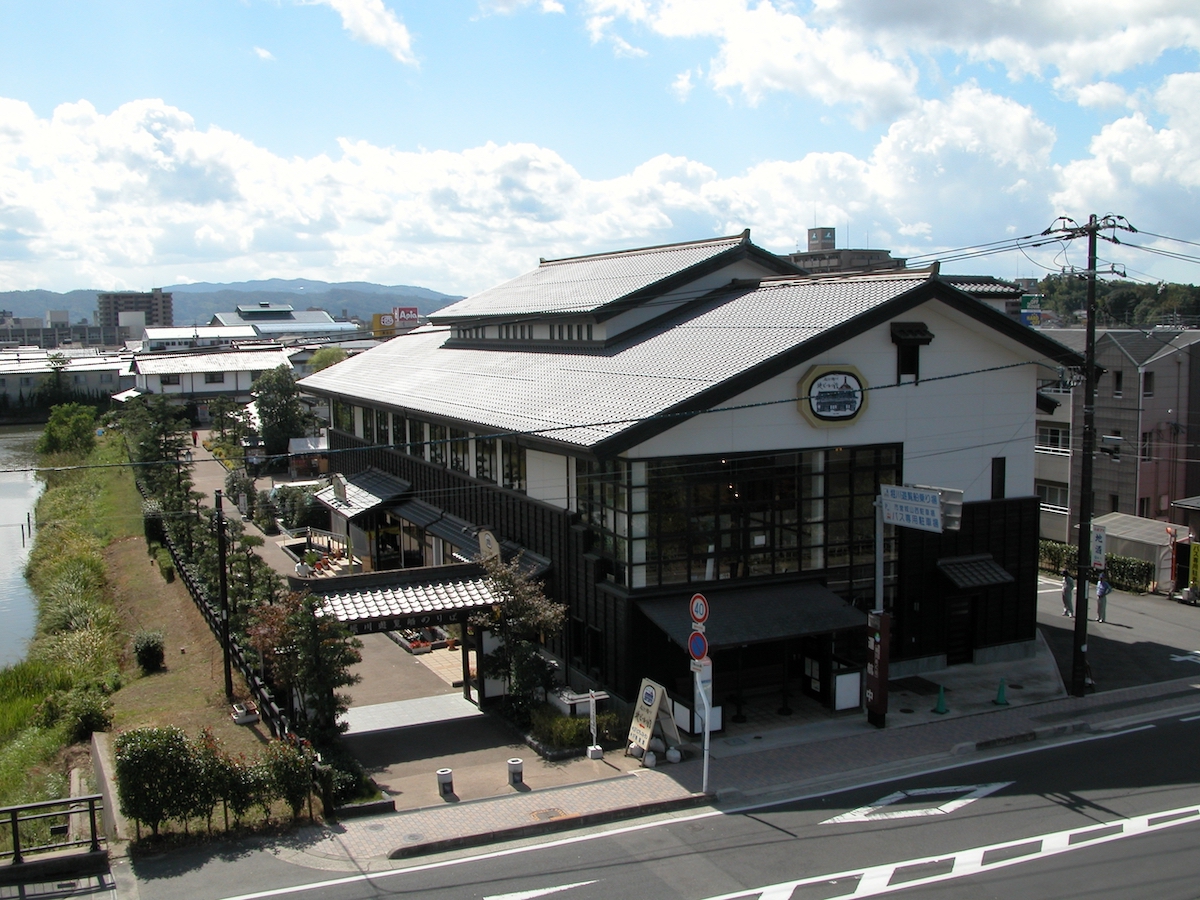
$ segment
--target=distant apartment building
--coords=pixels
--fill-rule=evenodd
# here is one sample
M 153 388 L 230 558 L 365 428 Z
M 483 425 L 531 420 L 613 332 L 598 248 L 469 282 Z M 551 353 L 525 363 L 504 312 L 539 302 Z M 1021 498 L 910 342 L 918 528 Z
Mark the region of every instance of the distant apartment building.
M 790 254 L 787 258 L 793 263 L 812 275 L 853 272 L 863 272 L 905 268 L 907 260 L 903 258 L 893 258 L 889 250 L 836 248 L 836 228 L 824 226 L 808 229 L 807 251 Z
M 1097 382 L 1095 405 L 1096 440 L 1093 482 L 1093 508 L 1095 517 L 1119 513 L 1167 522 L 1182 521 L 1182 513 L 1172 511 L 1173 502 L 1200 495 L 1200 463 L 1189 435 L 1200 433 L 1200 330 L 1154 328 L 1147 330 L 1097 330 L 1096 361 L 1104 370 Z M 1079 514 L 1083 404 L 1082 386 L 1050 385 L 1040 391 L 1035 446 L 1035 486 L 1041 500 L 1041 537 L 1074 542 Z M 1084 329 L 1039 329 L 1044 335 L 1081 352 L 1084 346 Z
M 121 313 L 142 313 L 144 317 L 144 326 L 151 327 L 173 326 L 173 300 L 171 292 L 164 293 L 159 287 L 149 292 L 111 292 L 98 294 L 98 323 L 101 328 L 116 328 L 121 325 Z

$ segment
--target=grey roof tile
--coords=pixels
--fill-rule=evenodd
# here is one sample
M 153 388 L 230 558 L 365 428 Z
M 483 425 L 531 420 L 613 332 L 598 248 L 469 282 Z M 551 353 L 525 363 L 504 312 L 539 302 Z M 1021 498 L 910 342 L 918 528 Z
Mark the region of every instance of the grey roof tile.
M 590 312 L 736 247 L 744 241 L 742 235 L 680 244 L 542 262 L 536 269 L 437 311 L 430 320 L 444 322 L 477 316 L 526 315 L 535 313 L 580 314 Z
M 486 577 L 448 582 L 437 582 L 375 587 L 324 595 L 322 611 L 347 624 L 467 609 L 477 609 L 503 603 L 503 597 L 492 593 Z
M 421 328 L 302 380 L 302 388 L 354 398 L 360 402 L 458 420 L 501 433 L 537 433 L 567 444 L 588 448 L 621 432 L 637 421 L 669 409 L 834 327 L 927 283 L 928 275 L 924 274 L 850 277 L 842 279 L 772 279 L 648 334 L 602 350 L 541 352 L 503 347 L 488 350 L 442 347 L 449 334 L 445 329 Z

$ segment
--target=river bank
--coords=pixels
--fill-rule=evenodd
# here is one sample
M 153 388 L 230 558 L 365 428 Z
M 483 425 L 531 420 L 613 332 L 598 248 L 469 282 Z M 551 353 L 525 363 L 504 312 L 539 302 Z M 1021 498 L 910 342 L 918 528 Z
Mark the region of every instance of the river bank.
M 34 521 L 34 511 L 44 486 L 32 471 L 18 471 L 31 469 L 35 463 L 34 446 L 42 430 L 40 426 L 24 425 L 2 425 L 0 429 L 0 624 L 0 668 L 12 665 L 24 658 L 28 642 L 34 635 L 37 612 L 36 600 L 24 574 L 32 544 L 32 537 L 29 527 Z

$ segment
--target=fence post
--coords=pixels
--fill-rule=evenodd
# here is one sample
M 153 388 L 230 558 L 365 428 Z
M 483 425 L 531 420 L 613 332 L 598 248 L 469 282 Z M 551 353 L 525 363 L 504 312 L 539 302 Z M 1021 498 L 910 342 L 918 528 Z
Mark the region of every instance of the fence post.
M 89 798 L 88 804 L 89 808 L 90 831 L 91 837 L 90 852 L 97 854 L 100 850 L 97 827 L 96 812 L 96 803 L 95 798 Z
M 18 865 L 23 863 L 23 859 L 20 846 L 19 825 L 19 815 L 17 809 L 10 810 L 10 821 L 12 834 L 13 852 L 13 865 Z

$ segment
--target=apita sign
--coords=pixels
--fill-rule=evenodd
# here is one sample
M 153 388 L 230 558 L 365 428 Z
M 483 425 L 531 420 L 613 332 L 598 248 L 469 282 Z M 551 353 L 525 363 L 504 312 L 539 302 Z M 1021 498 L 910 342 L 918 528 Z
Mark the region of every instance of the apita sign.
M 865 379 L 855 367 L 846 365 L 822 365 L 811 367 L 798 384 L 798 406 L 801 413 L 811 424 L 822 427 L 845 425 L 855 421 L 866 407 L 867 399 Z

